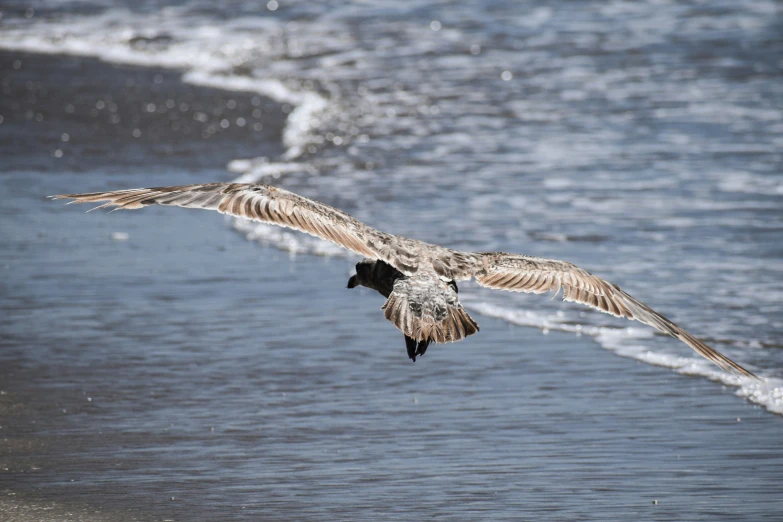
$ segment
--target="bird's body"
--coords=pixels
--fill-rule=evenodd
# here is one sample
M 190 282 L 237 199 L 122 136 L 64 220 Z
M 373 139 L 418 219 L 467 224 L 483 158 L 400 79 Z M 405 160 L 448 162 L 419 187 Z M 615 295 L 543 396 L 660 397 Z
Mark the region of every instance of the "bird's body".
M 444 281 L 432 270 L 424 269 L 411 276 L 407 276 L 383 261 L 365 258 L 356 265 L 356 274 L 349 279 L 348 289 L 360 285 L 376 290 L 388 300 L 383 307 L 386 317 L 404 332 L 408 356 L 415 362 L 417 356 L 423 355 L 431 342 L 441 343 L 458 341 L 478 331 L 478 326 L 462 307 L 457 298 L 458 289 L 454 280 Z
M 457 296 L 457 281 L 475 279 L 482 287 L 532 293 L 563 292 L 563 300 L 578 302 L 619 317 L 638 320 L 684 342 L 701 355 L 726 370 L 753 377 L 752 373 L 713 349 L 617 287 L 568 262 L 500 252 L 463 252 L 379 231 L 339 210 L 279 188 L 258 184 L 212 183 L 207 184 L 138 189 L 53 196 L 57 199 L 72 199 L 76 202 L 106 202 L 96 208 L 135 209 L 150 205 L 165 205 L 216 210 L 222 213 L 295 229 L 332 242 L 365 257 L 357 266 L 357 274 L 348 281 L 349 289 L 360 285 L 376 290 L 388 299 L 383 307 L 385 316 L 405 335 L 408 354 L 413 360 L 424 353 L 430 343 L 456 342 L 477 332 L 478 326 L 462 307 Z

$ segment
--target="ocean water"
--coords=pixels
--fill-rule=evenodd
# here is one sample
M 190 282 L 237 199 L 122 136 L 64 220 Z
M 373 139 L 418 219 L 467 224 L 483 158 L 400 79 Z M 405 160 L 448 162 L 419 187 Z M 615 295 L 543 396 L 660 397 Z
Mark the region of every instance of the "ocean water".
M 772 519 L 781 511 L 783 380 L 783 66 L 777 3 L 553 2 L 394 3 L 381 1 L 308 3 L 194 2 L 9 4 L 0 17 L 2 192 L 2 234 L 5 277 L 2 289 L 3 391 L 9 392 L 1 434 L 29 450 L 7 448 L 2 485 L 20 494 L 120 509 L 143 518 L 390 518 L 509 519 Z M 681 344 L 646 327 L 542 296 L 507 294 L 461 284 L 461 298 L 483 330 L 465 343 L 435 348 L 414 365 L 406 360 L 401 336 L 381 317 L 379 296 L 343 288 L 356 258 L 306 235 L 204 213 L 161 208 L 110 216 L 83 213 L 43 200 L 46 194 L 232 179 L 275 184 L 339 207 L 377 228 L 465 250 L 517 252 L 572 261 L 619 286 L 766 379 L 756 384 L 725 375 Z

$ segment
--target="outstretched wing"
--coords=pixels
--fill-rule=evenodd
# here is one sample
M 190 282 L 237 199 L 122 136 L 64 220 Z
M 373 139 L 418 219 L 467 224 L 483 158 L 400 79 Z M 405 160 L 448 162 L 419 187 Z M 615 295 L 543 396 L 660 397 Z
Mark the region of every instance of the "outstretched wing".
M 433 271 L 423 271 L 409 277 L 401 277 L 395 281 L 392 291 L 383 307 L 385 317 L 389 320 L 408 337 L 417 342 L 431 342 L 441 343 L 458 341 L 477 332 L 479 327 L 463 308 L 458 299 L 455 287 L 444 281 Z
M 520 255 L 501 253 L 482 253 L 475 276 L 479 284 L 489 288 L 538 294 L 553 291 L 557 294 L 562 288 L 564 300 L 581 303 L 618 317 L 624 317 L 637 320 L 684 342 L 699 354 L 726 370 L 750 377 L 758 378 L 752 373 L 696 338 L 666 318 L 632 297 L 617 286 L 601 279 L 574 265 L 566 262 Z
M 394 249 L 388 247 L 397 241 L 398 237 L 378 231 L 337 209 L 276 187 L 257 184 L 223 183 L 211 183 L 168 187 L 148 188 L 52 196 L 53 199 L 74 199 L 73 203 L 106 202 L 95 208 L 136 209 L 151 205 L 167 205 L 183 207 L 216 210 L 222 213 L 299 230 L 336 244 L 363 256 L 382 259 L 392 265 L 397 266 L 392 255 Z

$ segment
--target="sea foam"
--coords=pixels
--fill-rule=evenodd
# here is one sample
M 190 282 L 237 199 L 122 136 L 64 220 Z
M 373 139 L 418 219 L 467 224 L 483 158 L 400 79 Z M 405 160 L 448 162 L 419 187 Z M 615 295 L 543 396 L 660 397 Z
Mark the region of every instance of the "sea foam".
M 771 377 L 766 379 L 761 372 L 761 381 L 728 373 L 701 357 L 678 356 L 654 351 L 644 344 L 656 334 L 652 329 L 643 325 L 623 327 L 587 326 L 563 321 L 563 314 L 547 314 L 536 311 L 514 309 L 464 298 L 465 307 L 479 314 L 489 317 L 498 318 L 517 325 L 538 328 L 545 332 L 550 330 L 590 336 L 602 347 L 620 356 L 634 359 L 649 364 L 673 369 L 681 374 L 704 377 L 728 386 L 737 388 L 736 395 L 747 399 L 774 413 L 783 414 L 783 379 Z

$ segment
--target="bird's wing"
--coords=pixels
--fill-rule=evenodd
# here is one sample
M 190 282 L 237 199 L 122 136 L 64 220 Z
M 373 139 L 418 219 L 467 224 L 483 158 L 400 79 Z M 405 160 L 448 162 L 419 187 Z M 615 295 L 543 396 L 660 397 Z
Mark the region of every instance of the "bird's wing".
M 637 320 L 684 342 L 702 356 L 726 370 L 750 377 L 758 378 L 754 374 L 707 345 L 652 309 L 638 301 L 614 284 L 607 282 L 572 264 L 562 261 L 502 253 L 480 253 L 481 260 L 474 274 L 479 284 L 489 288 L 539 294 L 554 290 L 555 296 L 562 288 L 564 300 L 581 303 L 618 317 L 624 317 Z
M 116 191 L 57 195 L 52 199 L 73 199 L 73 203 L 105 202 L 96 208 L 136 209 L 151 205 L 167 205 L 183 207 L 216 210 L 222 213 L 299 230 L 336 244 L 360 255 L 383 260 L 404 272 L 411 272 L 404 262 L 399 263 L 393 247 L 402 238 L 376 230 L 337 209 L 276 187 L 257 184 L 221 183 L 177 186 L 120 190 Z
M 479 330 L 477 323 L 466 313 L 458 299 L 456 290 L 432 271 L 423 270 L 412 276 L 399 277 L 395 282 L 392 291 L 383 307 L 385 317 L 406 335 L 416 341 L 432 341 L 438 343 L 455 342 L 475 333 Z

